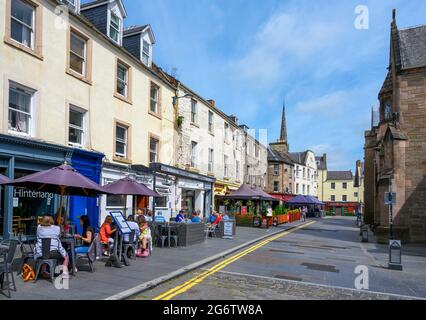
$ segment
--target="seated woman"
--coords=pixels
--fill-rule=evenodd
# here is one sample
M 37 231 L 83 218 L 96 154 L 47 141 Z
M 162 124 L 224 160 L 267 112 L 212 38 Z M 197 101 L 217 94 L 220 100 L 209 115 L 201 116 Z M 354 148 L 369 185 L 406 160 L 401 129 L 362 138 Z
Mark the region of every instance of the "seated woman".
M 113 220 L 111 216 L 107 216 L 104 222 L 101 226 L 99 233 L 99 237 L 103 250 L 103 255 L 105 256 L 109 255 L 109 249 L 114 242 L 114 239 L 112 239 L 112 235 L 118 230 L 115 228 L 111 228 L 111 223 L 112 225 Z
M 94 229 L 90 226 L 90 221 L 88 217 L 89 216 L 81 216 L 80 219 L 80 223 L 83 228 L 83 232 L 82 235 L 75 235 L 75 238 L 82 241 L 82 245 L 78 247 L 76 247 L 75 252 L 78 253 L 88 253 L 90 245 L 91 245 L 94 239 L 95 235 Z
M 40 224 L 37 229 L 37 240 L 34 251 L 34 255 L 35 259 L 42 257 L 42 239 L 51 238 L 50 250 L 50 254 L 49 259 L 62 260 L 63 270 L 62 275 L 64 279 L 69 277 L 68 267 L 69 261 L 68 255 L 66 251 L 63 247 L 60 240 L 60 236 L 61 232 L 60 227 L 54 225 L 54 219 L 49 216 L 44 216 L 42 219 Z M 49 279 L 49 275 L 46 271 L 46 265 L 42 265 L 42 276 Z
M 192 223 L 201 223 L 202 221 L 200 215 L 201 215 L 201 211 L 199 210 L 197 210 L 197 211 L 193 216 L 191 220 Z
M 150 251 L 149 249 L 151 245 L 151 231 L 146 220 L 142 219 L 139 222 L 140 233 L 139 238 L 140 248 L 141 250 L 139 255 L 142 256 L 148 256 Z

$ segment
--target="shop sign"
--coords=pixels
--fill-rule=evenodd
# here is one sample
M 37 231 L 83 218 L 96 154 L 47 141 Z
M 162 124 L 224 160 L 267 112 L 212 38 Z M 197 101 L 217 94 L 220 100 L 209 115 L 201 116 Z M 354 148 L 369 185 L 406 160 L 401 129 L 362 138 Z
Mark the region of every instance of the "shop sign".
M 29 190 L 21 189 L 16 188 L 14 191 L 14 197 L 17 198 L 23 198 L 42 199 L 52 199 L 54 198 L 54 194 L 46 192 L 33 191 Z
M 223 238 L 233 239 L 233 232 L 234 222 L 232 221 L 225 221 L 224 224 Z
M 184 181 L 180 181 L 179 180 L 178 185 L 180 188 L 191 189 L 198 189 L 203 190 L 204 188 L 204 183 L 200 182 L 194 182 Z

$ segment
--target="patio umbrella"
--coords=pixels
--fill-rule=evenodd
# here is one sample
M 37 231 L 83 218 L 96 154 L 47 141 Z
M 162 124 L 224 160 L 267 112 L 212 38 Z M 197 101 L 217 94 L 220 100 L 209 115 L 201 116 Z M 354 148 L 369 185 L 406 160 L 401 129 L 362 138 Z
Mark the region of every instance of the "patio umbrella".
M 104 190 L 111 194 L 117 195 L 128 196 L 140 196 L 157 197 L 161 196 L 158 193 L 150 189 L 143 184 L 138 182 L 130 177 L 126 177 L 122 179 L 114 182 L 103 187 Z M 125 205 L 124 210 L 124 214 L 126 214 L 127 205 Z
M 63 195 L 83 196 L 90 197 L 102 194 L 107 194 L 108 192 L 104 190 L 101 186 L 79 173 L 72 167 L 69 165 L 65 164 L 58 167 L 32 174 L 15 180 L 6 184 L 15 187 L 22 187 L 42 192 L 46 192 L 58 194 L 60 195 L 60 205 L 58 218 L 62 217 Z
M 13 181 L 9 178 L 5 176 L 0 174 L 0 185 L 2 185 L 7 184 L 12 182 Z

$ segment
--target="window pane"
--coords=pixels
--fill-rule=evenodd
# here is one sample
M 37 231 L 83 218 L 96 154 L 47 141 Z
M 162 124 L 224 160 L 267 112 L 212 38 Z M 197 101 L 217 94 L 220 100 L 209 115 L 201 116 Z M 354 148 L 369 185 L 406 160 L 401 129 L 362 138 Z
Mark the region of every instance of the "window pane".
M 117 207 L 124 208 L 126 204 L 126 196 L 114 195 L 108 195 L 107 198 L 107 207 Z
M 143 52 L 148 55 L 149 55 L 150 49 L 148 42 L 147 43 L 144 39 L 143 44 Z
M 125 143 L 117 141 L 116 142 L 116 154 L 123 155 L 124 157 L 125 153 Z
M 153 152 L 157 152 L 158 140 L 151 138 L 150 141 L 150 150 Z
M 14 109 L 28 113 L 30 113 L 31 105 L 31 94 L 29 94 L 25 92 L 18 89 L 11 88 L 9 92 L 9 107 Z
M 25 26 L 14 20 L 12 20 L 11 33 L 11 37 L 15 40 L 30 48 L 32 47 L 32 30 Z
M 15 131 L 18 132 L 29 133 L 29 130 L 30 116 L 22 113 L 10 110 L 9 111 L 8 126 L 9 130 Z
M 71 69 L 79 73 L 79 74 L 83 74 L 84 72 L 84 59 L 78 56 L 73 53 L 70 53 L 70 69 Z
M 79 129 L 70 127 L 69 130 L 69 142 L 72 143 L 78 144 L 82 144 L 82 141 L 83 131 Z
M 12 2 L 11 15 L 18 20 L 31 27 L 33 26 L 33 16 L 34 8 L 30 5 L 20 0 L 13 0 Z
M 126 128 L 120 126 L 116 126 L 116 138 L 119 139 L 124 140 L 125 142 L 126 138 Z
M 118 16 L 112 13 L 111 14 L 111 26 L 118 30 L 120 25 L 120 20 Z
M 80 128 L 84 127 L 83 126 L 83 113 L 79 112 L 75 110 L 70 110 L 70 116 L 69 114 L 70 121 L 69 119 L 70 123 L 71 124 Z
M 85 42 L 84 40 L 73 33 L 71 33 L 70 44 L 70 50 L 81 57 L 84 57 L 85 55 Z

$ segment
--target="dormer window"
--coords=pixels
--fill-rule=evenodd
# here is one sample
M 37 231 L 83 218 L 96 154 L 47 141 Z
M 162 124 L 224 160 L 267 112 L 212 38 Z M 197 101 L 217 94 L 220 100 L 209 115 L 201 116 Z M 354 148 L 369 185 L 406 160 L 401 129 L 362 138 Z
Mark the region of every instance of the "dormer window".
M 142 60 L 143 63 L 148 66 L 149 65 L 150 57 L 150 44 L 145 40 L 143 40 Z
M 120 43 L 120 30 L 121 23 L 120 19 L 117 15 L 112 12 L 111 11 L 110 21 L 109 34 L 110 38 L 116 42 L 116 43 Z
M 75 12 L 77 12 L 78 7 L 79 3 L 78 2 L 80 1 L 76 0 L 61 0 L 62 3 L 66 5 L 72 10 Z

